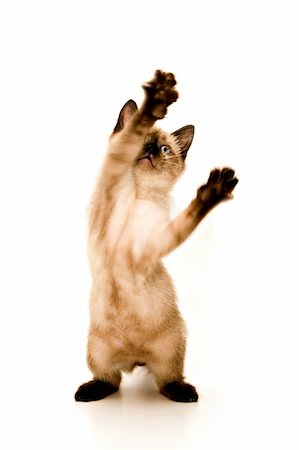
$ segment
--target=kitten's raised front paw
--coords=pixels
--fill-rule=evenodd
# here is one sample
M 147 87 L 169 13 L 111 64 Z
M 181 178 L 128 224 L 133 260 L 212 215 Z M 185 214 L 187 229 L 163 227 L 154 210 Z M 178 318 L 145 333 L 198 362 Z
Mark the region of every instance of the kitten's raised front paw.
M 235 176 L 234 170 L 227 168 L 221 169 L 215 169 L 211 171 L 207 184 L 200 187 L 197 192 L 197 201 L 205 207 L 203 208 L 208 210 L 223 200 L 227 200 L 232 198 L 232 192 L 239 180 Z
M 111 384 L 111 383 L 99 380 L 92 380 L 80 386 L 75 394 L 75 401 L 87 402 L 99 400 L 104 398 L 112 394 L 118 390 L 118 388 Z
M 182 381 L 175 381 L 170 383 L 165 384 L 161 390 L 161 394 L 176 402 L 198 402 L 198 395 L 195 388 L 191 385 Z
M 158 70 L 156 70 L 154 77 L 151 81 L 144 83 L 142 86 L 146 93 L 145 112 L 156 119 L 162 119 L 166 114 L 168 106 L 176 101 L 178 97 L 178 91 L 173 87 L 177 84 L 174 76 L 172 73 L 168 73 Z

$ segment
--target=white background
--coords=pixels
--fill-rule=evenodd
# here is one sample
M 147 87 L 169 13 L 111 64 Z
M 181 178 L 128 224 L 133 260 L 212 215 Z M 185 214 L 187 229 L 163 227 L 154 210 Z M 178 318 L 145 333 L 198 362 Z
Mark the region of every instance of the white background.
M 299 2 L 295 0 L 217 1 L 163 0 L 104 2 L 80 1 L 0 2 L 0 113 L 1 313 L 0 334 L 1 352 L 1 420 L 0 447 L 6 450 L 112 450 L 163 449 L 294 450 L 299 448 L 298 423 L 299 416 L 298 257 L 298 79 L 298 18 Z M 222 205 L 211 213 L 189 239 L 166 260 L 176 283 L 182 312 L 188 324 L 189 336 L 186 369 L 187 379 L 198 387 L 201 397 L 199 404 L 175 404 L 159 395 L 150 377 L 141 368 L 125 379 L 121 392 L 100 402 L 81 404 L 74 403 L 73 395 L 78 385 L 91 378 L 84 361 L 88 323 L 88 297 L 90 282 L 86 251 L 86 210 L 106 144 L 122 104 L 129 99 L 142 100 L 141 83 L 149 79 L 157 67 L 176 73 L 180 98 L 161 125 L 170 132 L 190 122 L 196 126 L 196 135 L 188 156 L 186 173 L 175 189 L 174 211 L 183 210 L 214 166 L 233 166 L 240 180 L 233 201 Z

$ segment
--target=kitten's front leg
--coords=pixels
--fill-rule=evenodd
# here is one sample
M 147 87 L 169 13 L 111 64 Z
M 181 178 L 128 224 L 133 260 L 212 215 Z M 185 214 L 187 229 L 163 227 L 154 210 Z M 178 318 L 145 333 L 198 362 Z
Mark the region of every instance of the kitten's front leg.
M 144 83 L 142 86 L 145 91 L 145 99 L 143 104 L 141 107 L 141 113 L 146 116 L 154 118 L 154 120 L 162 119 L 166 115 L 168 106 L 176 101 L 178 97 L 178 93 L 175 88 L 176 82 L 174 75 L 170 73 L 163 72 L 159 70 L 156 70 L 154 77 L 151 81 Z
M 172 221 L 155 237 L 155 241 L 150 243 L 147 248 L 146 253 L 147 258 L 157 260 L 161 259 L 173 250 L 179 245 L 186 240 L 202 219 L 217 205 L 226 200 L 232 199 L 232 193 L 238 181 L 233 170 L 229 168 L 225 168 L 221 170 L 216 169 L 211 172 L 207 183 L 198 189 L 196 198 L 190 204 L 179 216 Z
M 223 201 L 232 199 L 232 192 L 239 180 L 235 176 L 235 172 L 229 168 L 225 168 L 221 170 L 215 169 L 211 172 L 208 180 L 206 184 L 200 187 L 197 191 L 197 195 L 192 208 L 191 209 L 195 215 L 196 219 L 200 221 L 210 211 L 216 206 Z
M 178 93 L 175 88 L 176 82 L 174 75 L 171 73 L 167 73 L 157 69 L 152 80 L 143 84 L 142 86 L 145 92 L 145 97 L 140 109 L 134 116 L 130 125 L 131 132 L 135 127 L 135 130 L 147 131 L 156 121 L 164 118 L 167 112 L 168 106 L 175 102 L 178 97 Z

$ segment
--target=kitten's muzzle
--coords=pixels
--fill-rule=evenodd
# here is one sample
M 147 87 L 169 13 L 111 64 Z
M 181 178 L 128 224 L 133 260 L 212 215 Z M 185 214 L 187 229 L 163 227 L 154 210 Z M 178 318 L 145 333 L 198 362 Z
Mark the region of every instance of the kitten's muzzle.
M 147 152 L 144 156 L 138 159 L 138 161 L 140 161 L 144 159 L 148 159 L 151 163 L 152 166 L 154 167 L 152 160 L 152 154 Z
M 159 151 L 158 146 L 152 143 L 148 143 L 145 148 L 145 152 L 142 157 L 137 160 L 139 161 L 144 159 L 148 159 L 151 163 L 152 167 L 156 168 L 155 167 L 153 163 L 153 159 L 158 155 Z
M 146 159 L 152 160 L 151 156 L 152 157 L 158 156 L 159 152 L 159 149 L 157 145 L 152 143 L 148 143 L 145 147 L 145 152 L 144 154 L 140 159 L 148 158 Z

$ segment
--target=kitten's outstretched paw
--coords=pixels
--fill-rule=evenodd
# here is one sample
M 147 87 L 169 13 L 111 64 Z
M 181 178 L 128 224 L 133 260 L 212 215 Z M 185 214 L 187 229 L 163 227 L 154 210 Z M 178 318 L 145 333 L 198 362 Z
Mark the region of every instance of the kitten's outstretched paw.
M 174 401 L 179 402 L 198 402 L 198 395 L 195 388 L 191 385 L 182 381 L 175 381 L 164 385 L 160 392 L 163 395 Z
M 176 101 L 178 97 L 178 91 L 173 87 L 177 84 L 174 76 L 172 73 L 168 73 L 158 70 L 156 70 L 154 77 L 151 81 L 144 83 L 142 86 L 145 91 L 146 95 L 145 108 L 145 112 L 156 119 L 162 119 L 166 114 L 168 106 Z
M 99 380 L 92 380 L 80 386 L 75 394 L 75 401 L 87 402 L 99 400 L 104 398 L 112 394 L 118 390 L 118 388 L 111 384 L 111 383 Z
M 227 168 L 223 168 L 222 170 L 218 169 L 215 169 L 211 171 L 207 184 L 200 187 L 197 192 L 197 200 L 200 204 L 205 206 L 208 210 L 220 202 L 224 200 L 232 199 L 232 192 L 237 184 L 238 180 L 235 176 L 234 170 Z

